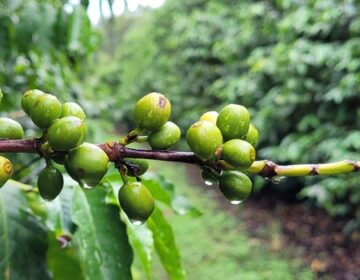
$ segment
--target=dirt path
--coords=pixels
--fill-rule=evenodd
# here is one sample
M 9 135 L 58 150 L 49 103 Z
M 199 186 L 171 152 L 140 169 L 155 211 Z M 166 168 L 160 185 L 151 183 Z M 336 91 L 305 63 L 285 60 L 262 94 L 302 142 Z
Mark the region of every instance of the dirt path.
M 245 222 L 249 235 L 263 242 L 268 242 L 272 250 L 288 252 L 302 256 L 305 264 L 310 266 L 311 270 L 314 272 L 318 279 L 355 280 L 360 279 L 360 232 L 355 232 L 349 236 L 345 237 L 342 233 L 342 229 L 345 223 L 343 220 L 330 218 L 325 212 L 319 209 L 309 209 L 302 204 L 296 203 L 287 204 L 283 202 L 279 202 L 275 197 L 268 196 L 264 197 L 252 197 L 246 202 L 246 206 L 242 208 L 242 211 L 238 211 L 225 200 L 219 192 L 216 192 L 219 204 L 228 212 L 233 215 L 239 216 L 240 219 Z M 203 184 L 199 174 L 189 167 L 188 171 L 191 179 L 198 185 Z M 291 246 L 293 250 L 282 250 Z M 274 232 L 273 226 L 278 227 Z M 289 259 L 293 256 L 288 255 Z

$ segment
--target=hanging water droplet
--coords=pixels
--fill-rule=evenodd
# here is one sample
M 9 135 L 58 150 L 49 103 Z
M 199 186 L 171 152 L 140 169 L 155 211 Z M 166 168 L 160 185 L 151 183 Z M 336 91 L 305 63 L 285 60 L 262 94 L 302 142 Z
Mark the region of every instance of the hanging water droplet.
M 205 185 L 210 186 L 211 186 L 215 183 L 209 180 L 206 180 L 204 181 Z
M 265 177 L 265 179 L 270 181 L 276 184 L 279 184 L 282 180 L 286 178 L 285 176 L 274 176 L 270 178 L 269 177 Z
M 93 188 L 93 187 L 83 182 L 79 182 L 79 186 L 85 190 L 89 190 Z
M 137 220 L 130 219 L 131 223 L 136 226 L 138 226 L 142 225 L 145 221 Z
M 236 205 L 240 204 L 243 200 L 234 200 L 230 201 L 231 204 Z

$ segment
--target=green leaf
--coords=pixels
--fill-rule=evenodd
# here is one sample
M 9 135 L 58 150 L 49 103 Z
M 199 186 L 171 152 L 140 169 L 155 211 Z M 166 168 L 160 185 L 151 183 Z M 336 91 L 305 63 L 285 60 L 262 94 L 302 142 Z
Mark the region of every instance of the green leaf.
M 162 202 L 168 206 L 171 207 L 174 212 L 180 215 L 184 215 L 188 214 L 194 217 L 200 216 L 202 213 L 198 209 L 191 205 L 191 203 L 184 197 L 176 194 L 174 185 L 169 182 L 162 176 L 151 173 L 146 173 L 142 182 L 150 191 L 155 199 Z
M 47 248 L 46 241 L 47 237 L 45 229 L 36 217 L 32 213 L 22 190 L 21 189 L 23 185 L 11 180 L 0 190 L 0 278 L 5 280 L 10 279 L 50 279 L 46 267 L 46 252 Z
M 151 272 L 152 260 L 154 248 L 154 242 L 153 238 L 152 233 L 145 225 L 138 226 L 134 226 L 125 215 L 122 215 L 122 219 L 126 221 L 127 229 L 127 233 L 129 237 L 132 246 L 140 260 L 144 268 L 147 279 L 151 279 Z
M 119 208 L 114 205 L 108 205 L 105 201 L 106 191 L 102 186 L 86 192 L 79 188 L 75 192 L 73 202 L 73 220 L 78 226 L 78 230 L 73 237 L 79 245 L 80 257 L 86 278 L 87 279 L 131 279 L 131 266 L 133 258 L 133 253 L 129 244 L 124 223 L 119 219 Z
M 70 242 L 66 247 L 62 247 L 60 242 L 56 237 L 54 233 L 49 233 L 48 239 L 49 249 L 48 247 L 47 258 L 48 268 L 52 274 L 52 278 L 56 280 L 62 280 L 75 279 L 80 280 L 85 279 L 82 270 L 78 254 L 78 248 L 76 242 Z
M 58 235 L 64 234 L 71 235 L 75 230 L 75 225 L 72 220 L 71 213 L 72 200 L 74 192 L 73 180 L 67 175 L 64 175 L 64 187 L 58 197 L 52 201 L 46 201 L 41 198 L 37 189 L 32 187 L 28 185 L 24 185 L 25 194 L 30 208 L 35 215 L 39 216 L 48 230 L 57 234 Z
M 159 208 L 156 207 L 153 213 L 147 222 L 147 227 L 152 231 L 155 244 L 155 248 L 158 255 L 164 267 L 168 273 L 171 279 L 185 279 L 185 272 L 182 267 L 181 259 L 179 251 L 177 247 L 172 229 L 169 223 L 167 222 Z
M 75 225 L 72 219 L 71 206 L 72 208 L 72 201 L 75 190 L 75 187 L 71 185 L 73 181 L 69 182 L 69 177 L 64 175 L 64 183 L 65 181 L 64 187 L 59 196 L 55 200 L 46 203 L 47 210 L 47 214 L 46 223 L 47 227 L 58 235 L 61 234 L 66 234 L 71 235 L 75 230 Z

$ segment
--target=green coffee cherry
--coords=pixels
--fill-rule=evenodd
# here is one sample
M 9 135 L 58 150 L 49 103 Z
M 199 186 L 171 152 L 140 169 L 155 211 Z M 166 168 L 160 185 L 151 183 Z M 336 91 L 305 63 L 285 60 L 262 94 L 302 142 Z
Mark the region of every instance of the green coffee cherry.
M 230 104 L 225 107 L 221 110 L 217 119 L 217 123 L 216 124 L 220 130 L 224 138 L 224 140 L 239 139 L 245 136 L 249 130 L 250 122 L 250 116 L 248 110 L 243 106 L 234 104 Z
M 219 178 L 219 189 L 227 199 L 229 199 L 232 204 L 238 204 L 244 200 L 250 195 L 252 188 L 252 183 L 248 176 L 243 173 L 239 171 L 224 171 L 222 175 Z
M 259 135 L 258 128 L 257 130 L 256 126 L 251 123 L 249 127 L 249 129 L 247 134 L 245 138 L 245 140 L 253 146 L 255 146 L 256 145 L 258 141 Z
M 149 166 L 148 161 L 142 159 L 130 158 L 132 159 L 126 158 L 124 159 L 135 168 L 131 169 L 128 169 L 128 175 L 134 177 L 138 177 L 142 175 L 148 170 Z
M 11 162 L 6 158 L 2 156 L 0 156 L 0 188 L 10 179 L 13 173 L 13 166 Z
M 192 151 L 200 158 L 204 160 L 212 160 L 216 158 L 216 152 L 219 147 L 223 144 L 222 135 L 220 131 L 217 126 L 210 122 L 206 121 L 199 121 L 190 126 L 187 132 L 186 139 L 189 146 Z
M 45 94 L 44 92 L 37 89 L 34 89 L 26 91 L 22 97 L 21 101 L 21 105 L 23 109 L 26 113 L 28 115 L 30 115 L 30 110 L 35 104 L 39 97 Z
M 85 189 L 90 189 L 93 187 L 85 185 L 84 183 L 78 175 L 77 176 L 76 170 L 74 170 L 70 167 L 68 157 L 68 155 L 66 155 L 64 159 L 63 164 L 67 172 L 73 180 L 74 180 L 79 183 L 80 186 Z
M 146 95 L 139 100 L 136 104 L 134 114 L 134 119 L 137 124 L 140 128 L 146 129 L 150 131 L 156 131 L 166 123 L 169 119 L 171 112 L 171 105 L 169 100 L 162 94 L 153 92 Z
M 61 113 L 61 104 L 57 98 L 53 95 L 49 94 L 43 94 L 37 99 L 35 103 L 30 109 L 30 117 L 35 124 L 40 128 L 45 129 L 49 127 L 54 121 L 60 117 Z
M 127 183 L 122 186 L 119 191 L 118 196 L 119 202 L 121 207 L 131 221 L 135 224 L 141 224 L 147 220 L 151 215 L 154 209 L 155 204 L 152 195 L 146 187 L 142 183 L 138 182 L 134 182 L 130 183 Z
M 0 139 L 22 139 L 24 136 L 24 132 L 22 126 L 16 121 L 9 118 L 8 118 L 2 117 L 4 118 L 0 118 Z
M 181 136 L 181 132 L 179 128 L 175 123 L 171 122 L 166 122 L 160 129 L 154 132 L 151 132 L 149 136 L 148 137 L 148 142 L 150 146 L 154 149 L 159 150 L 163 150 L 169 148 L 179 142 Z
M 77 103 L 73 102 L 67 102 L 63 104 L 62 105 L 62 109 L 61 116 L 59 117 L 63 118 L 69 116 L 73 116 L 78 118 L 83 121 L 84 121 L 86 117 L 85 113 L 81 107 Z
M 218 178 L 211 171 L 207 169 L 203 169 L 201 174 L 202 178 L 203 179 L 205 184 L 209 186 L 213 185 L 218 183 Z
M 0 90 L 0 104 L 1 104 L 3 96 L 3 94 L 1 90 L 1 87 Z
M 57 168 L 50 166 L 48 166 L 43 169 L 40 173 L 38 179 L 38 183 L 37 183 L 40 195 L 45 200 L 50 201 L 56 198 L 60 193 L 63 187 L 63 183 L 64 183 L 62 174 Z
M 82 185 L 83 182 L 84 184 L 82 187 L 89 189 L 97 186 L 100 182 L 104 175 L 107 173 L 109 165 L 109 159 L 106 153 L 101 149 L 95 145 L 87 143 L 85 143 L 80 146 L 70 151 L 65 161 L 65 167 L 71 177 Z
M 80 119 L 76 117 L 72 116 L 68 116 L 60 119 L 56 121 L 49 127 L 47 135 L 50 146 L 56 151 L 67 151 L 76 147 L 80 145 L 85 141 L 86 133 L 86 128 L 84 122 Z
M 254 161 L 256 156 L 256 154 L 255 150 L 252 145 L 247 142 L 243 140 L 238 139 L 234 139 L 226 142 L 223 146 L 223 147 L 221 155 L 224 160 L 236 168 L 249 168 Z
M 214 111 L 210 111 L 205 113 L 200 117 L 200 120 L 208 121 L 211 122 L 216 125 L 217 119 L 219 114 L 217 113 L 219 112 Z

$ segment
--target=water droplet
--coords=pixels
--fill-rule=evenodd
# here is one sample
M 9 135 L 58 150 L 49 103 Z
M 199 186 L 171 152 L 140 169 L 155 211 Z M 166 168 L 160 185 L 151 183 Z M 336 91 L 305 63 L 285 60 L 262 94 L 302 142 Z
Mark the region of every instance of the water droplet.
M 50 202 L 53 200 L 54 200 L 54 198 L 46 196 L 41 197 L 45 200 L 45 201 Z
M 265 179 L 271 181 L 272 183 L 279 184 L 282 180 L 286 178 L 285 176 L 276 176 L 269 178 L 270 177 L 265 177 Z
M 138 226 L 142 225 L 145 221 L 137 220 L 130 219 L 131 223 L 136 226 Z
M 205 185 L 210 186 L 211 186 L 215 183 L 209 180 L 206 180 L 204 181 Z
M 229 202 L 232 203 L 230 204 L 237 205 L 239 204 L 243 201 L 241 200 L 233 200 Z
M 85 190 L 89 190 L 93 188 L 93 187 L 83 182 L 79 182 L 79 186 Z

